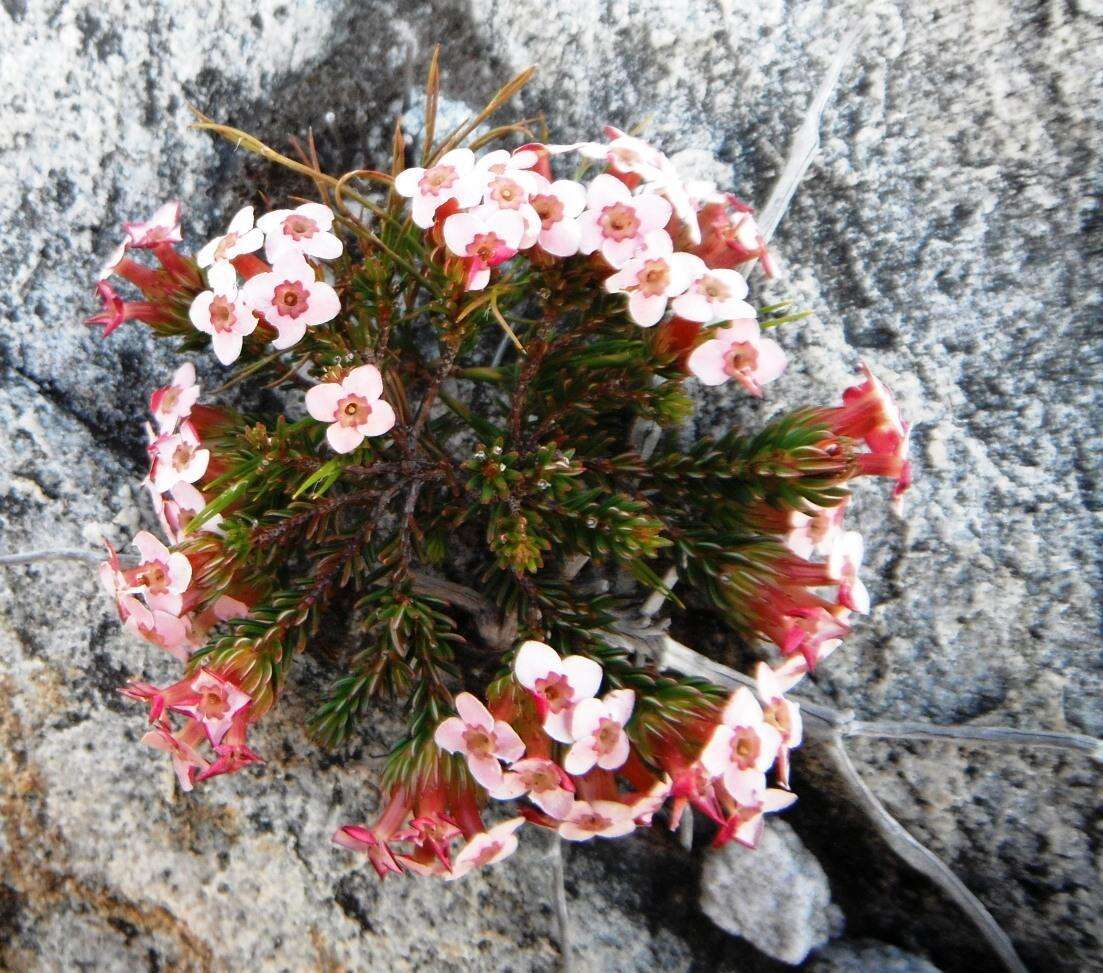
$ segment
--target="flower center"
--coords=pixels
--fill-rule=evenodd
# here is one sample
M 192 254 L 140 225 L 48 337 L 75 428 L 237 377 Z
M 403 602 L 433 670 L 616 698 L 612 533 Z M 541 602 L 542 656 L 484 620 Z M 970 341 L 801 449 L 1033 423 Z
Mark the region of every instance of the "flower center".
M 239 235 L 235 232 L 230 232 L 223 237 L 216 248 L 213 259 L 215 261 L 225 259 L 230 250 L 235 246 L 239 239 Z
M 206 689 L 200 694 L 200 698 L 196 705 L 197 711 L 206 719 L 218 720 L 224 717 L 229 709 L 229 705 L 223 693 L 214 689 Z
M 336 413 L 339 424 L 348 427 L 353 427 L 366 423 L 372 411 L 371 405 L 365 397 L 355 394 L 350 394 L 338 401 Z
M 491 756 L 493 751 L 493 741 L 490 736 L 484 729 L 477 727 L 469 727 L 464 733 L 464 740 L 468 753 L 478 756 Z
M 602 831 L 612 823 L 611 819 L 607 818 L 595 811 L 590 811 L 584 813 L 574 820 L 575 824 L 584 830 L 595 832 Z
M 614 750 L 620 738 L 621 728 L 616 721 L 606 718 L 602 718 L 599 727 L 595 733 L 595 747 L 599 754 L 609 754 Z
M 717 302 L 725 300 L 730 296 L 730 290 L 723 282 L 712 276 L 705 276 L 698 284 L 698 290 L 702 294 L 711 302 Z
M 488 266 L 492 266 L 501 261 L 500 255 L 505 249 L 505 242 L 493 232 L 478 234 L 468 246 L 467 251 L 468 255 L 475 258 L 479 262 Z
M 172 456 L 172 465 L 175 470 L 182 471 L 192 462 L 195 454 L 195 448 L 189 444 L 185 443 L 180 443 L 174 450 Z
M 559 786 L 559 780 L 554 771 L 546 767 L 540 768 L 528 771 L 522 775 L 523 782 L 528 790 L 537 792 L 555 789 Z
M 638 289 L 641 293 L 647 296 L 660 296 L 664 294 L 670 283 L 670 277 L 669 268 L 665 260 L 657 259 L 652 259 L 646 261 L 643 267 L 637 275 Z
M 788 708 L 779 701 L 773 702 L 764 707 L 764 718 L 766 723 L 772 726 L 780 732 L 783 738 L 787 738 L 791 730 L 791 722 Z
M 618 241 L 635 237 L 638 233 L 640 222 L 633 208 L 623 203 L 617 203 L 603 209 L 599 222 L 605 237 Z
M 521 186 L 513 180 L 505 177 L 499 177 L 490 183 L 490 196 L 501 208 L 510 209 L 517 209 L 520 205 L 524 198 L 524 192 Z
M 179 400 L 180 394 L 180 389 L 175 386 L 171 386 L 163 393 L 158 411 L 166 413 L 171 412 L 176 406 Z
M 284 281 L 275 288 L 273 303 L 278 314 L 283 317 L 297 318 L 308 310 L 309 304 L 309 294 L 301 283 L 293 281 Z
M 503 846 L 502 842 L 492 841 L 485 844 L 473 858 L 472 860 L 475 867 L 482 867 L 490 863 L 501 850 Z
M 424 195 L 437 195 L 444 190 L 451 187 L 458 180 L 458 174 L 453 166 L 445 165 L 437 165 L 427 170 L 419 182 L 419 187 Z
M 758 756 L 760 748 L 760 742 L 757 735 L 753 730 L 744 727 L 737 729 L 731 743 L 731 760 L 740 770 L 746 770 L 751 768 Z
M 724 365 L 726 373 L 730 376 L 734 376 L 739 373 L 753 371 L 757 364 L 758 352 L 754 345 L 747 342 L 737 342 L 730 346 L 724 356 Z
M 542 221 L 542 228 L 546 230 L 563 218 L 564 209 L 562 201 L 552 195 L 536 195 L 529 201 Z
M 211 303 L 210 312 L 210 319 L 212 327 L 219 332 L 230 332 L 236 322 L 236 315 L 231 302 L 223 296 L 216 296 Z
M 168 578 L 166 567 L 162 562 L 154 561 L 139 565 L 135 573 L 137 583 L 143 585 L 153 594 L 158 594 L 166 591 Z
M 282 224 L 284 234 L 297 241 L 301 239 L 312 237 L 320 229 L 315 221 L 301 214 L 292 214 L 285 219 Z
M 549 674 L 546 678 L 538 679 L 535 684 L 535 691 L 538 695 L 542 695 L 548 705 L 550 712 L 559 713 L 568 708 L 573 697 L 573 691 L 566 676 L 561 674 Z

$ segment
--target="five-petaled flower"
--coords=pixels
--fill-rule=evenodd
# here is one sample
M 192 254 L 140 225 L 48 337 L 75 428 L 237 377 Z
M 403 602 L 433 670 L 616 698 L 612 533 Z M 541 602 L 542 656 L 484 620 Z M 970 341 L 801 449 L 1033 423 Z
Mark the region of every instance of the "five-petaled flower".
M 629 756 L 630 746 L 624 727 L 633 713 L 635 694 L 631 689 L 619 689 L 608 693 L 600 700 L 593 698 L 583 700 L 576 705 L 571 716 L 570 729 L 575 740 L 564 758 L 564 769 L 571 775 L 583 775 L 596 766 L 604 770 L 615 770 L 623 765 Z
M 221 744 L 238 713 L 250 705 L 252 698 L 233 683 L 204 668 L 198 670 L 187 686 L 188 696 L 170 705 L 173 710 L 195 719 L 203 728 L 211 744 L 216 746 Z
M 180 421 L 188 417 L 200 394 L 200 387 L 197 383 L 194 365 L 189 361 L 177 368 L 170 383 L 154 391 L 151 396 L 149 406 L 161 433 L 172 433 Z
M 434 739 L 437 745 L 448 752 L 463 754 L 474 779 L 490 792 L 500 787 L 503 781 L 503 773 L 500 761 L 512 764 L 523 756 L 525 747 L 515 730 L 505 721 L 495 719 L 481 702 L 473 695 L 465 692 L 458 695 L 455 700 L 458 716 L 445 719 L 436 729 Z
M 546 253 L 559 257 L 571 256 L 578 252 L 581 240 L 581 228 L 578 218 L 586 206 L 586 191 L 582 185 L 571 180 L 561 179 L 553 182 L 537 174 L 528 202 L 540 222 L 535 242 Z
M 316 326 L 332 320 L 340 311 L 340 299 L 331 284 L 318 280 L 315 272 L 299 251 L 288 248 L 279 253 L 274 259 L 271 271 L 251 277 L 241 288 L 241 294 L 247 305 L 264 316 L 266 322 L 278 331 L 278 336 L 271 344 L 279 351 L 293 346 L 303 337 L 308 326 Z
M 451 253 L 463 259 L 465 270 L 465 287 L 469 290 L 481 290 L 489 281 L 491 270 L 518 253 L 526 227 L 525 219 L 519 211 L 506 209 L 487 209 L 479 213 L 458 213 L 450 216 L 444 221 L 443 232 L 445 243 Z
M 195 329 L 210 335 L 213 349 L 218 360 L 224 365 L 232 364 L 240 355 L 245 337 L 253 332 L 257 326 L 257 320 L 238 289 L 236 272 L 230 262 L 220 261 L 210 268 L 208 279 L 211 289 L 197 295 L 190 306 L 189 317 Z
M 701 763 L 712 777 L 722 777 L 724 786 L 734 799 L 742 803 L 747 794 L 765 789 L 765 772 L 773 765 L 781 743 L 781 736 L 778 730 L 766 721 L 761 707 L 747 687 L 741 687 L 731 697 L 722 714 L 722 721 L 714 730 L 700 757 Z
M 352 370 L 342 382 L 321 383 L 308 390 L 305 399 L 308 411 L 313 418 L 330 424 L 326 434 L 330 445 L 337 453 L 348 453 L 360 445 L 364 438 L 382 435 L 392 428 L 396 419 L 393 409 L 381 396 L 383 389 L 382 377 L 374 365 L 364 365 Z
M 514 662 L 514 673 L 519 683 L 533 693 L 546 733 L 559 742 L 572 743 L 571 720 L 575 705 L 596 695 L 603 676 L 601 666 L 592 659 L 578 655 L 561 658 L 556 651 L 546 644 L 535 641 L 526 641 L 519 649 Z
M 230 261 L 236 257 L 255 252 L 264 244 L 264 234 L 261 228 L 254 225 L 254 207 L 246 206 L 238 211 L 232 219 L 225 234 L 215 237 L 200 249 L 196 257 L 197 264 L 203 269 L 219 262 Z
M 599 251 L 611 266 L 618 269 L 622 267 L 645 247 L 648 235 L 653 231 L 663 229 L 669 221 L 672 213 L 671 203 L 661 196 L 650 192 L 634 197 L 622 181 L 609 174 L 599 174 L 589 185 L 587 192 L 587 210 L 580 216 L 581 231 L 580 252 L 587 254 Z
M 642 252 L 630 260 L 616 273 L 604 280 L 605 289 L 611 293 L 628 293 L 628 315 L 641 327 L 650 327 L 658 323 L 665 313 L 668 300 L 683 293 L 698 270 L 704 267 L 699 258 L 687 253 L 674 253 L 672 240 L 664 230 L 655 230 L 647 234 Z
M 688 359 L 688 368 L 704 385 L 719 385 L 733 378 L 752 395 L 759 397 L 763 394 L 762 386 L 779 377 L 786 367 L 787 359 L 777 342 L 762 336 L 760 327 L 755 320 L 749 318 L 733 321 L 730 325 L 712 330 L 710 338 L 693 350 Z
M 269 261 L 274 261 L 287 252 L 299 253 L 305 257 L 327 260 L 340 256 L 343 251 L 343 243 L 332 231 L 334 216 L 330 207 L 317 203 L 305 203 L 294 209 L 279 209 L 265 214 L 256 221 L 257 228 L 265 233 L 265 252 Z
M 455 199 L 461 208 L 477 205 L 484 191 L 485 185 L 479 174 L 474 171 L 475 161 L 474 154 L 468 148 L 457 148 L 447 153 L 430 168 L 412 167 L 401 172 L 396 176 L 394 186 L 397 193 L 412 200 L 412 214 L 415 224 L 423 229 L 433 226 L 437 209 L 447 201 Z

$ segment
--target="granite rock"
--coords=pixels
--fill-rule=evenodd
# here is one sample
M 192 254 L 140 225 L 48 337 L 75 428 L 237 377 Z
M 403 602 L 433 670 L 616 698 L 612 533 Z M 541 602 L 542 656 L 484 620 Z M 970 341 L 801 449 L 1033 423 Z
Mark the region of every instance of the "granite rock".
M 845 32 L 861 20 L 869 31 L 823 120 L 823 147 L 776 238 L 783 274 L 771 288 L 816 309 L 818 317 L 781 335 L 793 365 L 761 404 L 722 391 L 700 398 L 697 430 L 755 421 L 796 403 L 832 401 L 861 357 L 885 375 L 916 422 L 917 479 L 905 522 L 889 517 L 879 488 L 864 489 L 855 515 L 867 538 L 875 611 L 817 678 L 816 693 L 867 716 L 1103 732 L 1100 582 L 1100 215 L 1100 5 L 957 0 L 936 4 L 714 0 L 412 0 L 176 4 L 130 0 L 4 0 L 0 5 L 0 224 L 0 549 L 90 545 L 102 531 L 120 540 L 149 515 L 134 485 L 142 473 L 144 397 L 167 373 L 171 356 L 133 328 L 102 342 L 78 322 L 93 309 L 88 279 L 116 239 L 118 225 L 171 196 L 186 201 L 191 239 L 202 240 L 245 200 L 290 187 L 227 146 L 187 130 L 189 102 L 278 144 L 314 129 L 323 158 L 336 170 L 380 158 L 396 113 L 417 114 L 419 78 L 432 42 L 444 42 L 444 93 L 452 106 L 479 105 L 503 77 L 533 62 L 541 69 L 517 111 L 544 111 L 557 139 L 591 134 L 602 121 L 629 125 L 651 117 L 650 133 L 671 152 L 715 152 L 746 199 L 764 201 L 812 92 Z M 268 766 L 181 801 L 165 766 L 135 744 L 142 727 L 113 691 L 130 674 L 163 679 L 172 668 L 123 637 L 85 564 L 49 563 L 0 573 L 0 965 L 14 969 L 238 969 L 553 969 L 557 952 L 544 846 L 527 842 L 516 863 L 450 888 L 374 880 L 326 840 L 335 823 L 366 818 L 375 806 L 372 771 L 396 722 L 386 713 L 344 754 L 322 756 L 303 739 L 301 720 L 329 675 L 323 662 L 305 659 L 285 703 L 259 733 Z M 1032 966 L 1057 970 L 1098 969 L 1102 928 L 1098 778 L 1080 757 L 869 741 L 852 750 L 879 797 L 984 899 Z M 662 835 L 569 849 L 567 890 L 585 940 L 575 959 L 589 969 L 770 969 L 770 962 L 720 935 L 693 908 L 694 865 Z M 849 932 L 928 954 L 947 971 L 992 962 L 951 906 L 872 839 L 811 749 L 794 766 L 802 801 L 786 818 L 822 863 Z M 714 636 L 735 663 L 750 658 Z

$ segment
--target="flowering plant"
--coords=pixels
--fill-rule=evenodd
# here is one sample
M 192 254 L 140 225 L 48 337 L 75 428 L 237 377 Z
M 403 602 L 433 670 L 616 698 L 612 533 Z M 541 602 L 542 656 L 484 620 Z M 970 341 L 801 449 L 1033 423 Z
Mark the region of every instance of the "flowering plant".
M 151 397 L 148 489 L 165 538 L 138 533 L 136 562 L 110 548 L 100 573 L 126 628 L 182 662 L 182 678 L 165 688 L 134 680 L 121 692 L 149 707 L 147 745 L 170 754 L 182 790 L 262 761 L 248 743 L 249 728 L 280 701 L 293 660 L 327 618 L 355 629 L 361 642 L 309 723 L 321 744 L 340 746 L 376 697 L 405 697 L 408 723 L 382 774 L 387 801 L 376 823 L 341 827 L 333 840 L 367 855 L 380 876 L 407 871 L 453 879 L 510 855 L 523 825 L 550 828 L 569 841 L 622 836 L 662 815 L 672 828 L 689 805 L 716 822 L 716 842 L 756 843 L 766 814 L 790 805 L 789 751 L 801 743 L 801 710 L 785 694 L 837 646 L 870 600 L 860 579 L 861 537 L 843 526 L 851 479 L 871 474 L 908 487 L 908 430 L 887 390 L 867 368 L 837 406 L 798 408 L 749 435 L 735 430 L 681 447 L 674 433 L 693 408 L 685 385 L 734 382 L 755 397 L 786 368 L 785 354 L 765 332 L 802 316 L 748 302 L 750 270 L 773 271 L 765 240 L 749 206 L 710 185 L 683 180 L 662 151 L 611 127 L 602 141 L 484 150 L 525 127 L 479 128 L 527 79 L 513 79 L 476 118 L 442 139 L 435 138 L 436 66 L 433 62 L 418 166 L 409 166 L 399 130 L 389 170 L 325 174 L 311 144 L 294 160 L 243 133 L 201 117 L 202 127 L 309 178 L 319 198 L 259 215 L 248 205 L 191 258 L 181 252 L 181 205 L 171 202 L 144 223 L 131 223 L 99 275 L 103 334 L 136 320 L 189 353 L 212 352 L 231 378 L 278 390 L 288 414 L 250 416 L 202 397 L 191 360 Z M 629 580 L 685 608 L 673 585 L 749 643 L 773 643 L 775 656 L 730 697 L 719 686 L 629 656 L 621 636 L 634 608 Z M 488 811 L 510 801 L 517 813 L 488 827 Z M 123 281 L 142 299 L 122 298 Z

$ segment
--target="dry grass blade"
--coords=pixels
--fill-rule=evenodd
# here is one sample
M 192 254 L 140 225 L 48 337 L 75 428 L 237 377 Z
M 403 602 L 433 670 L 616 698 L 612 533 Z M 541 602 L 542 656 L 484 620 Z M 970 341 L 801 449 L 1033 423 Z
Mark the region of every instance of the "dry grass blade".
M 422 160 L 422 165 L 427 167 L 432 156 L 439 101 L 440 78 L 439 69 L 440 44 L 434 46 L 430 62 L 427 81 Z
M 517 75 L 503 86 L 477 115 L 463 124 L 449 136 L 428 160 L 429 164 L 435 163 L 439 158 L 452 149 L 460 145 L 466 137 L 488 118 L 496 112 L 530 81 L 535 73 L 535 67 L 529 67 Z
M 892 816 L 868 786 L 855 767 L 839 738 L 826 744 L 827 751 L 858 804 L 893 851 L 910 866 L 928 878 L 951 898 L 968 917 L 999 958 L 1005 968 L 1013 973 L 1028 973 L 1010 939 L 988 910 L 941 859 L 915 838 Z

